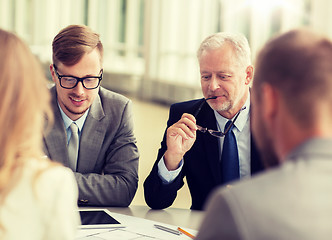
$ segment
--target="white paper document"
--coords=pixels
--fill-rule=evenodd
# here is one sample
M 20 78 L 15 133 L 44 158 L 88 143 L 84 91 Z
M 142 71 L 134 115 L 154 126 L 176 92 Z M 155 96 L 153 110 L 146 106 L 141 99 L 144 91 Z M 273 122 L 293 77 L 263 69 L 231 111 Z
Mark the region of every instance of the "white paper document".
M 162 240 L 179 239 L 183 239 L 190 240 L 191 238 L 183 234 L 177 235 L 154 227 L 155 224 L 161 225 L 171 229 L 176 230 L 177 226 L 170 225 L 158 222 L 136 217 L 121 214 L 117 213 L 111 213 L 112 216 L 120 222 L 125 228 L 97 229 L 79 229 L 76 236 L 75 240 L 133 240 L 157 239 Z M 195 236 L 198 231 L 186 228 L 184 229 Z

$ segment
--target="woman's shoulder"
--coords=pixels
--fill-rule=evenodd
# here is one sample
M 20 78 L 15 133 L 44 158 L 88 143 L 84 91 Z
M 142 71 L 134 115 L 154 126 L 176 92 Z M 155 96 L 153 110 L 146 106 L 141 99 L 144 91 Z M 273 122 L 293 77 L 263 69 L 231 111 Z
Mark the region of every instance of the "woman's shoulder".
M 38 187 L 44 187 L 48 188 L 53 185 L 63 185 L 62 187 L 67 188 L 65 187 L 71 184 L 74 188 L 76 183 L 73 172 L 71 170 L 56 162 L 53 162 L 48 159 L 30 159 L 30 161 L 26 164 L 24 172 L 29 174 L 31 178 L 35 181 Z

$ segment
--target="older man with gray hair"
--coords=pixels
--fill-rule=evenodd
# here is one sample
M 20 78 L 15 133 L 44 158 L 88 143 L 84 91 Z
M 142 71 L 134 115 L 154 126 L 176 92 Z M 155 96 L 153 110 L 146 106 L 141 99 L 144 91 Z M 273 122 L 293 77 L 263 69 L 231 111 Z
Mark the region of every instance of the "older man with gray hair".
M 146 203 L 152 208 L 159 209 L 170 207 L 175 200 L 178 190 L 184 185 L 183 178 L 186 177 L 192 199 L 191 209 L 201 210 L 210 192 L 216 187 L 240 179 L 249 178 L 251 174 L 261 170 L 262 166 L 250 133 L 250 94 L 249 87 L 253 77 L 253 68 L 251 64 L 249 43 L 242 34 L 222 32 L 207 37 L 201 44 L 197 52 L 201 78 L 201 86 L 204 98 L 175 104 L 171 106 L 169 118 L 166 131 L 158 153 L 157 159 L 150 174 L 145 181 L 144 186 Z

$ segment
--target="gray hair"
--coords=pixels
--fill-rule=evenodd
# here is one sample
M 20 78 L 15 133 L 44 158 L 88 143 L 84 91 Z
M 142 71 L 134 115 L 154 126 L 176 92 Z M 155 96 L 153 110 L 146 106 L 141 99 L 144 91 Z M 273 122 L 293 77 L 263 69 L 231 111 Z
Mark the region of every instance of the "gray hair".
M 219 48 L 225 44 L 228 43 L 232 45 L 235 51 L 235 53 L 239 61 L 243 66 L 247 66 L 251 64 L 251 53 L 248 41 L 246 37 L 242 34 L 241 33 L 223 32 L 219 32 L 209 36 L 201 43 L 199 48 L 197 52 L 197 55 L 198 61 L 203 53 L 204 52 L 210 50 L 214 50 Z

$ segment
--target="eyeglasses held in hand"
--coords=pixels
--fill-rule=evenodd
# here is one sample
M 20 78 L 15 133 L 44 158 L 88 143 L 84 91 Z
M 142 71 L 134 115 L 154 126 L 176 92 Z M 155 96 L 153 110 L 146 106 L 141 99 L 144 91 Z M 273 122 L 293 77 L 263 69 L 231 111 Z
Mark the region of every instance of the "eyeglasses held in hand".
M 76 87 L 79 81 L 80 82 L 81 82 L 84 88 L 89 89 L 94 89 L 98 87 L 102 78 L 103 73 L 103 69 L 100 70 L 100 76 L 91 76 L 80 78 L 74 76 L 68 75 L 60 75 L 57 71 L 57 69 L 55 65 L 53 63 L 54 70 L 60 82 L 60 86 L 63 88 L 68 89 L 72 89 Z
M 216 137 L 220 138 L 225 136 L 227 134 L 234 124 L 239 115 L 242 110 L 246 109 L 246 107 L 242 107 L 236 115 L 234 119 L 229 126 L 225 131 L 225 132 L 213 130 L 202 127 L 196 124 L 197 128 L 197 130 L 203 133 L 208 133 L 213 136 Z M 197 116 L 201 109 L 201 108 L 205 102 L 205 100 L 198 109 L 195 114 L 195 118 Z M 212 99 L 214 98 L 210 98 L 208 99 L 204 99 L 207 100 Z

